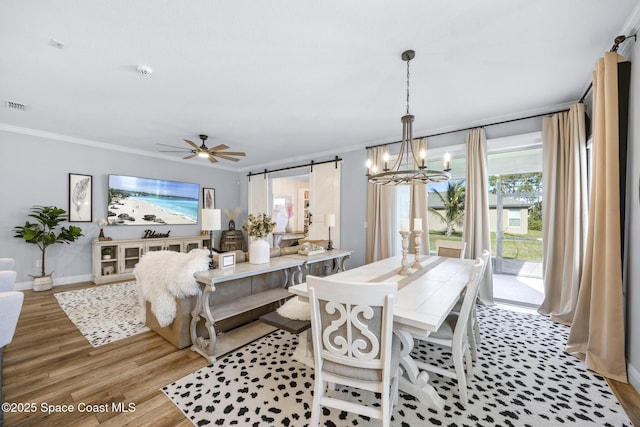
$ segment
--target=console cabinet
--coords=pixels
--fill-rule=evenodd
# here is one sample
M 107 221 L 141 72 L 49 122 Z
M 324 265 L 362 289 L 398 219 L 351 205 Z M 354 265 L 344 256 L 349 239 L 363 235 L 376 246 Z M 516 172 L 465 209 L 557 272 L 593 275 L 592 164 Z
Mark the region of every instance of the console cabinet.
M 133 269 L 145 253 L 153 251 L 168 250 L 179 252 L 187 252 L 193 249 L 201 249 L 209 246 L 209 236 L 187 236 L 183 237 L 155 238 L 151 239 L 133 239 L 102 241 L 95 239 L 93 243 L 93 282 L 97 284 L 133 279 Z

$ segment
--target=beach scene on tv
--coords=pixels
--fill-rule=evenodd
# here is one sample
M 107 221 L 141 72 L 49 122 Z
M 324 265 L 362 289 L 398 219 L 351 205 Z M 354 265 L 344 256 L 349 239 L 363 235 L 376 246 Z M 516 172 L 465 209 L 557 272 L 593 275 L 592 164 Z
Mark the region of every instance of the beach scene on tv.
M 199 184 L 145 178 L 116 175 L 109 175 L 108 208 L 108 223 L 115 225 L 196 224 L 198 219 L 198 208 L 200 188 Z

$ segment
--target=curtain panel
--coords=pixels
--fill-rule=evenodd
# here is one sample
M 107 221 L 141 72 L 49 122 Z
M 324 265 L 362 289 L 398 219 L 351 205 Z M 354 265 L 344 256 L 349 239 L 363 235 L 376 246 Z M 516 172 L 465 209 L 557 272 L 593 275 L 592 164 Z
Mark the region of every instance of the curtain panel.
M 542 133 L 543 155 L 543 280 L 545 292 L 545 298 L 538 310 L 541 314 L 549 315 L 554 321 L 571 326 L 577 302 L 583 263 L 587 226 L 588 195 L 587 190 L 585 111 L 583 103 L 570 106 L 570 111 L 558 113 L 543 119 Z
M 367 206 L 367 219 L 365 263 L 369 263 L 392 256 L 392 249 L 391 226 L 393 218 L 392 192 L 394 188 L 382 185 L 377 185 L 368 183 Z M 372 165 L 376 166 L 378 171 L 382 170 L 383 166 L 383 154 L 387 148 L 383 146 L 372 148 L 369 152 Z
M 465 203 L 465 214 L 463 234 L 463 240 L 467 242 L 465 257 L 471 259 L 478 258 L 484 249 L 491 251 L 490 220 L 489 215 L 488 183 L 487 144 L 484 129 L 478 128 L 467 132 L 467 157 Z M 479 299 L 485 304 L 493 304 L 493 279 L 492 266 L 489 261 L 485 271 L 485 275 L 478 294 Z
M 623 308 L 620 209 L 618 76 L 618 62 L 627 61 L 617 53 L 607 52 L 597 63 L 593 78 L 593 162 L 587 239 L 583 270 L 575 313 L 566 348 L 567 352 L 584 360 L 587 368 L 609 378 L 626 383 L 624 312 Z

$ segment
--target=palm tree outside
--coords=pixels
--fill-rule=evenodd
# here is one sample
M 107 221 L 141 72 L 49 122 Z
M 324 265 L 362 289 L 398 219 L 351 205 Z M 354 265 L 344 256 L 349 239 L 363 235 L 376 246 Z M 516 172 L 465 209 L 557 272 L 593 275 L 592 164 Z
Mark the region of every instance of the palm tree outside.
M 449 181 L 444 195 L 436 189 L 432 190 L 439 198 L 444 208 L 443 210 L 437 210 L 431 207 L 427 208 L 436 216 L 446 225 L 445 236 L 450 237 L 453 233 L 456 226 L 460 227 L 464 224 L 465 191 L 464 180 L 454 182 Z

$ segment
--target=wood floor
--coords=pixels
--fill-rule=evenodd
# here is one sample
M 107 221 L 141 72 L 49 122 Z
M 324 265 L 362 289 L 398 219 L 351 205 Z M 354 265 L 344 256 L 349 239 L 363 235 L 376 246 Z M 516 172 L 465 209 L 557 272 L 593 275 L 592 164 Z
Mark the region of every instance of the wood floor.
M 53 293 L 93 286 L 91 282 L 61 287 L 43 292 L 25 291 L 25 300 L 13 342 L 4 349 L 3 384 L 4 401 L 12 403 L 35 403 L 37 410 L 31 413 L 5 413 L 4 426 L 116 426 L 193 426 L 159 389 L 163 386 L 207 365 L 205 359 L 188 349 L 178 350 L 151 330 L 147 332 L 97 348 L 92 347 L 71 322 L 53 297 Z M 612 387 L 634 424 L 640 427 L 640 397 L 631 386 L 613 382 Z M 97 412 L 78 412 L 84 405 L 103 405 Z M 116 411 L 112 404 L 127 407 L 132 403 L 136 409 L 128 412 Z M 74 413 L 56 412 L 62 409 L 60 405 L 72 405 Z M 59 405 L 51 414 L 42 411 L 44 405 Z M 103 411 L 106 405 L 109 411 Z

